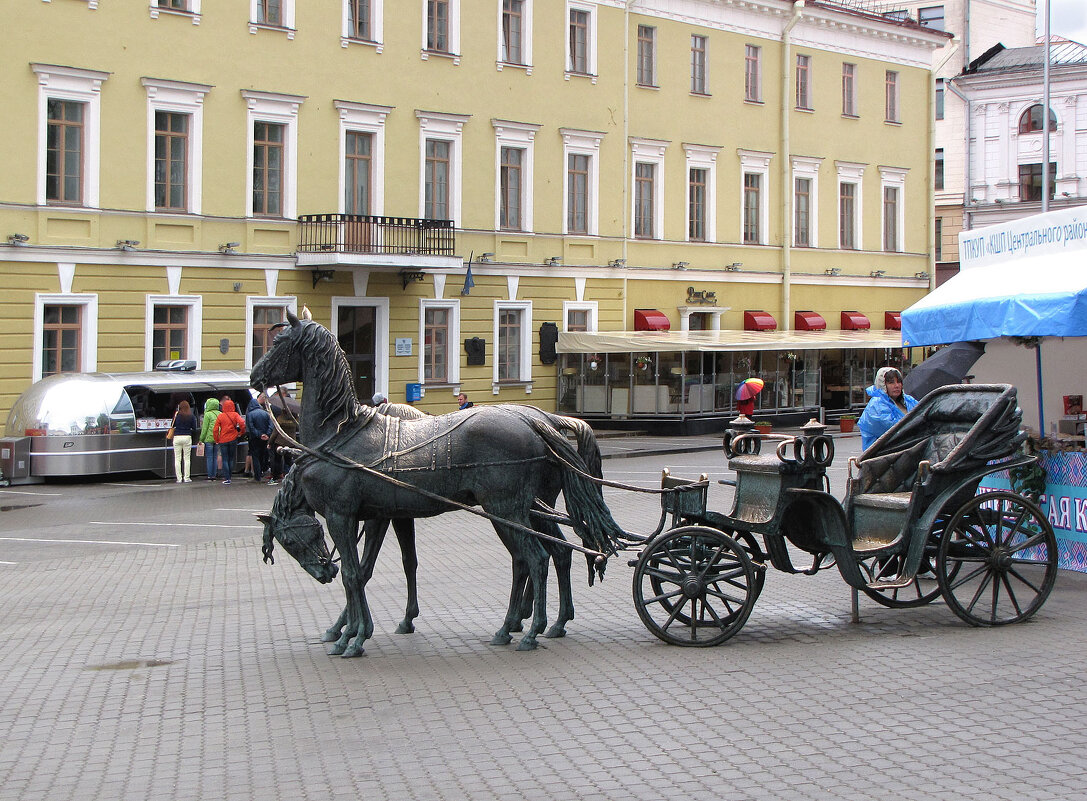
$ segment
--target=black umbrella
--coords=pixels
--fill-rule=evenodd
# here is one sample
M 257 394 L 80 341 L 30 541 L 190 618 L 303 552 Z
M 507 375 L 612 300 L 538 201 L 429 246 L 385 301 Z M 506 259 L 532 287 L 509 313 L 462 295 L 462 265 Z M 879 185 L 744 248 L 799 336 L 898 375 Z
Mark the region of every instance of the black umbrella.
M 904 392 L 918 399 L 939 387 L 962 383 L 972 367 L 984 352 L 985 346 L 983 342 L 955 342 L 939 350 L 910 371 L 904 378 Z

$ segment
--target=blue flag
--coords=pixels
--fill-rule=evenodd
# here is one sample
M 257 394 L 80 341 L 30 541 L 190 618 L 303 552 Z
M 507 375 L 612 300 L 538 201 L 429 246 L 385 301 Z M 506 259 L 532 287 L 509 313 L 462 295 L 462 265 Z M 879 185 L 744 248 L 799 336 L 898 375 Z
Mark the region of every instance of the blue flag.
M 469 295 L 471 289 L 475 284 L 472 274 L 471 266 L 471 262 L 470 260 L 467 270 L 463 287 L 461 291 L 461 295 Z

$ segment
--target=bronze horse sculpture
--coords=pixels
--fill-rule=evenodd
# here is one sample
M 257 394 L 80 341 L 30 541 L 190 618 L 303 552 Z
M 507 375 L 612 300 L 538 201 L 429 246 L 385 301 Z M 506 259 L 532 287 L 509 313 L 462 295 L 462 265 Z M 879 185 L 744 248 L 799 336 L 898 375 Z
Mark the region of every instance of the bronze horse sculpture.
M 506 643 L 521 621 L 519 588 L 530 580 L 534 591 L 532 622 L 517 648 L 531 650 L 546 626 L 546 581 L 548 553 L 535 533 L 556 525 L 531 515 L 537 499 L 550 506 L 562 491 L 569 521 L 587 548 L 605 558 L 619 550 L 625 534 L 612 518 L 584 460 L 561 432 L 570 426 L 570 419 L 513 406 L 486 406 L 419 420 L 400 420 L 359 404 L 347 360 L 330 332 L 319 324 L 288 314 L 288 323 L 250 374 L 252 386 L 260 389 L 297 380 L 304 383 L 300 427 L 310 459 L 300 459 L 293 468 L 309 507 L 324 515 L 334 545 L 341 552 L 348 621 L 331 652 L 358 656 L 368 632 L 362 568 L 355 547 L 359 520 L 428 517 L 458 508 L 480 505 L 513 559 L 514 582 L 506 618 L 491 642 Z

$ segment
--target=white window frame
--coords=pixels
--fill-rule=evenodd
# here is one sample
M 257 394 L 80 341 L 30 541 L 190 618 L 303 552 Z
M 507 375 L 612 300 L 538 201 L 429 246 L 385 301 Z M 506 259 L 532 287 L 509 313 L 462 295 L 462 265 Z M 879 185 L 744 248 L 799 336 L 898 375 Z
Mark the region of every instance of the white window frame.
M 298 116 L 299 108 L 306 98 L 302 96 L 290 95 L 242 89 L 241 93 L 247 104 L 246 143 L 246 217 L 254 218 L 253 199 L 253 162 L 254 126 L 257 121 L 284 125 L 286 130 L 283 187 L 283 199 L 282 216 L 286 219 L 295 219 L 297 215 L 297 165 L 298 143 Z
M 296 15 L 295 0 L 281 0 L 282 6 L 282 25 L 279 26 L 264 22 L 257 22 L 258 0 L 250 0 L 249 25 L 249 32 L 255 35 L 260 28 L 266 28 L 276 30 L 285 29 L 289 39 L 294 39 Z
M 852 62 L 842 62 L 842 116 L 853 118 L 859 117 L 859 101 L 858 86 L 859 68 L 857 64 Z M 846 82 L 846 67 L 852 68 L 852 72 L 849 77 L 848 92 Z
M 856 189 L 854 207 L 854 236 L 856 247 L 848 250 L 863 250 L 863 217 L 863 177 L 866 165 L 852 162 L 836 161 L 837 179 L 835 200 L 836 204 L 837 240 L 838 248 L 843 249 L 841 239 L 841 226 L 840 185 L 846 183 L 855 185 Z
M 188 308 L 186 347 L 190 359 L 196 361 L 198 370 L 201 365 L 202 321 L 202 305 L 203 297 L 199 295 L 148 295 L 145 300 L 145 337 L 144 370 L 149 371 L 155 369 L 152 361 L 154 321 L 154 310 L 156 306 L 184 306 Z
M 201 4 L 202 0 L 187 0 L 188 9 L 179 9 L 171 8 L 161 4 L 163 0 L 151 0 L 150 5 L 150 19 L 157 19 L 163 11 L 168 14 L 187 16 L 192 16 L 192 25 L 199 25 L 201 20 Z
M 430 309 L 445 309 L 449 311 L 449 336 L 446 369 L 448 379 L 438 382 L 431 382 L 430 386 L 460 385 L 460 340 L 461 334 L 460 313 L 461 305 L 458 299 L 421 299 L 419 300 L 418 351 L 418 382 L 425 385 L 425 312 Z
M 904 252 L 905 200 L 905 179 L 909 170 L 905 168 L 886 167 L 880 166 L 879 170 L 881 178 L 880 203 L 881 231 L 881 251 L 883 247 L 883 233 L 886 229 L 884 202 L 884 189 L 889 187 L 898 189 L 898 201 L 896 205 L 895 224 L 895 241 L 893 251 L 884 252 Z
M 636 217 L 636 168 L 639 163 L 654 164 L 653 187 L 653 207 L 652 236 L 638 238 L 661 241 L 664 237 L 664 158 L 669 142 L 661 140 L 630 137 L 629 142 L 631 150 L 631 171 L 629 176 L 631 197 L 630 216 L 630 233 L 634 236 Z
M 686 163 L 683 200 L 684 208 L 683 217 L 685 221 L 685 241 L 690 241 L 689 190 L 691 169 L 703 169 L 707 171 L 706 193 L 706 242 L 717 242 L 717 157 L 722 147 L 684 143 L 683 147 L 686 155 Z
M 521 20 L 522 24 L 521 33 L 522 37 L 521 46 L 523 63 L 509 61 L 504 59 L 503 44 L 503 0 L 497 0 L 497 41 L 496 64 L 497 70 L 502 71 L 506 66 L 524 69 L 528 75 L 532 75 L 533 67 L 532 33 L 533 7 L 533 0 L 523 0 L 523 7 Z
M 389 297 L 373 297 L 333 296 L 331 300 L 331 309 L 330 330 L 338 340 L 338 312 L 341 307 L 372 307 L 375 311 L 375 356 L 374 379 L 375 391 L 388 395 L 389 391 L 390 309 Z
M 500 388 L 511 384 L 532 383 L 532 341 L 533 337 L 532 308 L 532 300 L 494 300 L 493 327 L 494 354 L 492 374 L 493 394 L 498 394 Z M 499 335 L 499 311 L 515 309 L 521 310 L 520 375 L 518 379 L 499 381 L 498 347 Z
M 649 32 L 649 36 L 647 40 L 648 54 L 648 76 L 639 75 L 636 69 L 636 85 L 647 88 L 659 88 L 658 81 L 658 66 L 657 27 L 652 25 L 638 24 L 635 28 L 635 36 L 636 68 L 640 68 L 641 54 L 640 50 L 642 41 L 640 32 L 643 28 Z M 642 80 L 643 76 L 649 80 Z
M 377 53 L 383 53 L 383 38 L 384 0 L 371 0 L 371 30 L 372 38 L 368 40 L 357 39 L 350 36 L 348 0 L 342 0 L 341 47 L 346 48 L 352 43 L 375 47 Z
M 425 218 L 426 143 L 428 139 L 450 142 L 450 172 L 449 203 L 450 215 L 456 227 L 461 226 L 462 202 L 463 126 L 470 119 L 470 115 L 462 115 L 416 110 L 420 128 L 419 151 L 419 209 L 418 218 Z
M 101 87 L 111 74 L 107 72 L 36 63 L 31 63 L 31 67 L 38 77 L 38 155 L 37 205 L 47 205 L 46 186 L 48 121 L 47 103 L 50 99 L 83 103 L 87 109 L 83 127 L 83 196 L 79 208 L 98 208 L 100 201 L 101 117 Z M 55 207 L 65 207 L 64 203 L 50 203 Z
M 748 43 L 745 45 L 744 58 L 744 69 L 743 74 L 744 78 L 745 90 L 744 101 L 751 103 L 763 103 L 762 82 L 762 47 Z M 752 97 L 747 94 L 747 78 L 749 61 L 748 54 L 749 49 L 754 50 L 754 83 Z
M 564 38 L 564 67 L 565 79 L 569 81 L 572 77 L 589 77 L 594 85 L 597 81 L 598 73 L 598 9 L 595 3 L 584 2 L 580 0 L 566 0 L 563 34 Z M 575 72 L 571 71 L 570 28 L 570 13 L 572 9 L 588 13 L 587 54 L 587 73 Z
M 564 234 L 576 236 L 594 236 L 598 234 L 599 212 L 599 168 L 600 146 L 605 133 L 560 128 L 559 132 L 563 139 L 563 150 L 561 170 L 563 175 L 562 194 L 562 229 Z M 569 158 L 570 154 L 588 155 L 589 165 L 587 216 L 587 233 L 570 234 L 568 230 Z
M 187 169 L 187 201 L 185 213 L 200 214 L 202 209 L 202 184 L 203 144 L 202 139 L 203 117 L 202 113 L 204 97 L 213 88 L 208 85 L 145 78 L 140 79 L 147 93 L 148 102 L 147 119 L 147 212 L 156 212 L 155 197 L 155 116 L 157 112 L 177 113 L 189 115 L 191 122 L 188 138 Z
M 523 150 L 521 177 L 521 205 L 522 217 L 520 231 L 529 232 L 534 228 L 533 188 L 534 184 L 534 138 L 541 125 L 504 120 L 491 119 L 495 133 L 495 231 L 500 230 L 501 212 L 501 152 L 504 147 Z
M 793 218 L 790 222 L 790 229 L 792 246 L 796 248 L 795 205 L 796 183 L 797 178 L 809 179 L 811 188 L 809 203 L 809 245 L 800 247 L 818 248 L 818 235 L 819 225 L 818 212 L 819 208 L 818 197 L 818 184 L 819 170 L 823 159 L 818 157 L 792 157 L 792 183 L 793 201 L 792 214 Z
M 691 93 L 700 96 L 707 96 L 711 95 L 710 87 L 709 38 L 707 34 L 691 34 L 691 41 L 690 65 L 691 71 Z M 696 88 L 695 57 L 696 50 L 695 45 L 695 39 L 701 39 L 703 47 L 701 51 L 702 55 L 702 85 L 701 89 Z
M 807 53 L 797 53 L 794 62 L 794 95 L 795 109 L 803 111 L 814 111 L 813 57 Z M 804 99 L 807 105 L 801 105 L 800 77 L 801 73 L 801 58 L 805 58 L 803 73 L 805 77 L 805 84 Z
M 346 137 L 348 133 L 366 133 L 372 135 L 370 214 L 374 216 L 384 215 L 385 187 L 385 120 L 394 107 L 335 100 L 334 105 L 339 114 L 339 149 L 338 212 L 344 214 L 346 207 Z
M 81 316 L 81 343 L 80 366 L 82 372 L 93 372 L 97 370 L 98 295 L 91 293 L 84 294 L 70 293 L 35 293 L 32 370 L 31 381 L 36 382 L 42 379 L 43 366 L 42 353 L 42 343 L 44 331 L 44 307 L 51 305 L 62 305 L 83 306 L 83 312 Z
M 293 296 L 246 296 L 245 321 L 245 346 L 244 361 L 245 369 L 251 370 L 253 366 L 253 350 L 252 335 L 254 323 L 254 307 L 278 307 L 290 310 L 292 314 L 297 315 L 297 298 Z
M 755 245 L 764 245 L 768 243 L 769 223 L 769 177 L 770 163 L 773 157 L 774 153 L 742 149 L 738 149 L 737 153 L 740 159 L 741 175 L 738 200 L 739 208 L 739 241 L 744 244 Z M 758 242 L 754 243 L 743 243 L 744 213 L 744 178 L 746 174 L 760 175 L 759 206 L 758 210 L 759 220 Z
M 459 65 L 461 56 L 461 4 L 460 0 L 448 0 L 449 25 L 448 36 L 448 50 L 444 51 L 429 50 L 427 46 L 428 28 L 428 0 L 421 0 L 421 18 L 422 22 L 420 51 L 422 60 L 428 60 L 431 55 L 436 55 L 440 57 L 451 57 L 454 65 Z
M 563 332 L 568 332 L 569 313 L 575 311 L 582 311 L 587 312 L 587 333 L 595 333 L 598 329 L 598 301 L 563 301 Z
M 897 70 L 885 70 L 885 122 L 891 124 L 901 124 L 901 106 L 902 72 Z M 893 97 L 889 96 L 892 91 L 893 86 Z M 893 74 L 894 80 L 889 80 Z

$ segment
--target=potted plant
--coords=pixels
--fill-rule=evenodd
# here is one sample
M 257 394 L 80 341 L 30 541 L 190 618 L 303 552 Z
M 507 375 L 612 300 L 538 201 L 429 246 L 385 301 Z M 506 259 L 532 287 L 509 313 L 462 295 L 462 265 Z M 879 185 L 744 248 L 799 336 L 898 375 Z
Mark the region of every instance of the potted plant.
M 772 427 L 772 422 L 763 420 L 754 423 L 755 429 L 761 434 L 767 434 L 771 433 Z
M 848 433 L 853 432 L 856 424 L 857 418 L 855 414 L 846 414 L 839 417 L 840 430 L 844 433 Z

